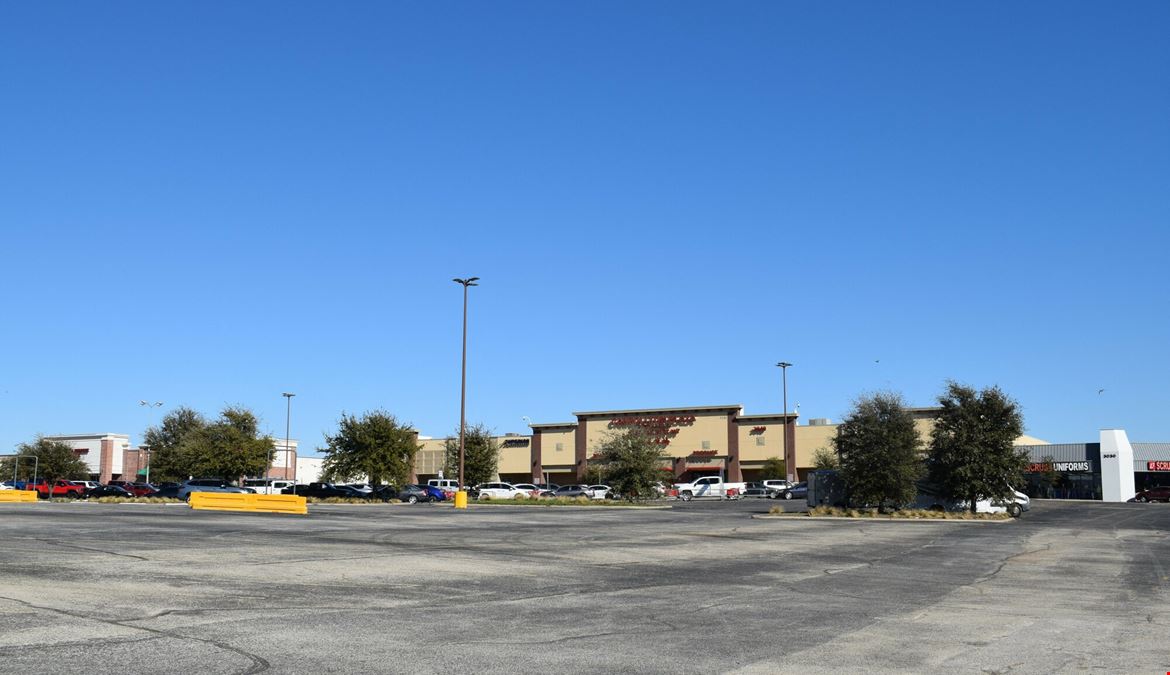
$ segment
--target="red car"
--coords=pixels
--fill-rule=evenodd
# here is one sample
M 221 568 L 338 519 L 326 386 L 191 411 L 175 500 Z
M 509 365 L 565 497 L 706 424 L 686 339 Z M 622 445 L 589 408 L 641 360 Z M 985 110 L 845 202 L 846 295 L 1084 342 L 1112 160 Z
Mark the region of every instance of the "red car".
M 1170 502 L 1170 486 L 1157 486 L 1138 492 L 1133 499 L 1128 501 L 1143 502 L 1153 502 L 1157 501 Z
M 79 498 L 84 494 L 85 486 L 66 480 L 55 480 L 50 487 L 45 479 L 41 478 L 27 484 L 26 489 L 31 490 L 35 490 L 40 498 L 60 497 Z
M 129 483 L 121 486 L 135 496 L 147 496 L 158 491 L 158 488 L 148 483 Z

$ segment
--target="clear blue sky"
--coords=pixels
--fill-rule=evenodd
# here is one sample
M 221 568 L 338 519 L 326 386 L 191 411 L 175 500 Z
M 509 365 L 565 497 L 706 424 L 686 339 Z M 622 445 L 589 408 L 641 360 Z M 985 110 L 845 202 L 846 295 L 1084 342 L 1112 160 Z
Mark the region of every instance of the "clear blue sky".
M 5 253 L 0 271 L 0 453 L 38 433 L 140 432 L 163 412 L 182 404 L 213 415 L 227 403 L 251 407 L 271 432 L 284 435 L 284 391 L 294 391 L 293 436 L 316 448 L 341 413 L 383 408 L 436 437 L 458 424 L 461 293 L 452 276 L 480 275 L 471 303 L 468 417 L 502 432 L 526 431 L 520 417 L 562 422 L 579 410 L 742 403 L 749 414 L 780 410 L 779 360 L 789 360 L 789 402 L 802 416 L 840 418 L 858 393 L 893 388 L 914 405 L 930 405 L 948 377 L 977 386 L 1000 385 L 1023 404 L 1029 433 L 1056 442 L 1093 441 L 1100 427 L 1125 427 L 1134 441 L 1170 441 L 1167 271 L 1170 207 L 1170 2 L 671 2 L 337 2 L 9 3 L 0 10 L 0 226 Z M 140 408 L 139 399 L 164 401 L 162 411 Z

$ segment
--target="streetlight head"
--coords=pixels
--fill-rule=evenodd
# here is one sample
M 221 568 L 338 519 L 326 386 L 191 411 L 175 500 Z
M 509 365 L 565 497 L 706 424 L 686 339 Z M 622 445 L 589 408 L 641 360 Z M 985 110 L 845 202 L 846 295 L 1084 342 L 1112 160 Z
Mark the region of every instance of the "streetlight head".
M 776 363 L 777 367 L 786 368 L 792 366 L 793 364 L 786 362 L 778 362 L 780 363 Z
M 471 277 L 466 279 L 454 278 L 453 281 L 462 285 L 465 287 L 479 285 L 474 282 L 479 281 L 479 277 Z
M 289 398 L 293 397 L 297 394 L 293 393 L 289 393 L 285 392 L 286 393 L 282 393 L 282 396 Z

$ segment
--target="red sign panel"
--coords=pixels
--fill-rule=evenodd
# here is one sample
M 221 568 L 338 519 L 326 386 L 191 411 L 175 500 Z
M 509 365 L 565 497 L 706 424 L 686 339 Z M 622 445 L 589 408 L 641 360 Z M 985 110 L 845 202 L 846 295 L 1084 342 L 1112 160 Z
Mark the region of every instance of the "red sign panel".
M 1170 471 L 1170 461 L 1147 461 L 1147 471 Z

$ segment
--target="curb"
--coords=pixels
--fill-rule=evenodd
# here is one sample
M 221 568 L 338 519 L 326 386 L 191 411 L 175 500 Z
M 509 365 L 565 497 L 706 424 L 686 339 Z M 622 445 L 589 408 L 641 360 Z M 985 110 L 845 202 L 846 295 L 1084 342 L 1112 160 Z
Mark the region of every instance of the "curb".
M 782 515 L 760 514 L 753 514 L 751 519 L 796 520 L 829 522 L 834 521 L 865 522 L 914 523 L 953 523 L 976 524 L 999 524 L 1019 520 L 1018 518 L 998 519 L 967 519 L 891 518 L 817 516 L 809 516 L 805 514 Z

